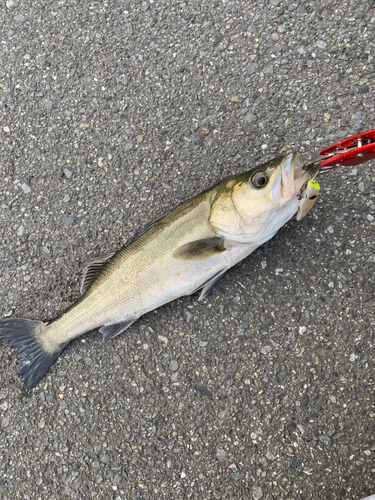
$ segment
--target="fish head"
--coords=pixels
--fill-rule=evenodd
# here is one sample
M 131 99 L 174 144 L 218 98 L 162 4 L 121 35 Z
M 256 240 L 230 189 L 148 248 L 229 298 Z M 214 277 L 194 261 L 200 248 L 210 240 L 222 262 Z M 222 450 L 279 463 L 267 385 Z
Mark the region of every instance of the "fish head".
M 265 241 L 274 235 L 281 226 L 297 212 L 299 203 L 299 196 L 309 180 L 315 176 L 318 170 L 317 166 L 305 168 L 301 153 L 291 153 L 285 156 L 278 157 L 239 175 L 228 178 L 221 185 L 211 210 L 210 223 L 218 233 L 230 239 L 245 242 L 252 242 Z

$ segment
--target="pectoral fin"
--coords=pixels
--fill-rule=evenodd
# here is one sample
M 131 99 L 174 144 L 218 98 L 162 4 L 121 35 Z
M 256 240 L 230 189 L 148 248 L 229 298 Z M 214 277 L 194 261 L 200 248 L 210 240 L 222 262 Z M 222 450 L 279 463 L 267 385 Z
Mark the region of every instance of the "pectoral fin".
M 103 340 L 106 342 L 120 334 L 132 325 L 138 318 L 136 318 L 120 323 L 106 326 L 102 326 L 99 330 L 99 332 L 103 334 Z
M 103 265 L 116 253 L 114 252 L 102 256 L 93 258 L 85 262 L 82 268 L 81 282 L 80 289 L 81 295 L 84 294 L 91 283 L 98 274 Z
M 224 242 L 224 238 L 220 237 L 212 237 L 210 238 L 202 239 L 193 241 L 183 245 L 177 248 L 173 254 L 173 256 L 184 260 L 193 260 L 206 259 L 214 255 L 225 251 Z

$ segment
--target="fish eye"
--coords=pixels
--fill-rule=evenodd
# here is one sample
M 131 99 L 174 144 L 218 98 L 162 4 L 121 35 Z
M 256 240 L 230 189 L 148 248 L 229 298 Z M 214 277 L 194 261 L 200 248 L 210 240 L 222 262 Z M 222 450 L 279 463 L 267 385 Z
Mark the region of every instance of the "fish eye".
M 268 178 L 267 174 L 263 172 L 256 172 L 253 176 L 251 180 L 252 183 L 254 187 L 258 188 L 262 188 L 267 185 L 269 179 Z

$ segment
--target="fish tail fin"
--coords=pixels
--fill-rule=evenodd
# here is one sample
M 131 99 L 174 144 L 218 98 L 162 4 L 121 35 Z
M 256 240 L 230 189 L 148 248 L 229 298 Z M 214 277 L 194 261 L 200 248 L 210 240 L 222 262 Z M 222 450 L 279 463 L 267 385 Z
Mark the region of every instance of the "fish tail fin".
M 0 320 L 0 337 L 8 343 L 12 348 L 18 348 L 18 358 L 20 375 L 26 387 L 30 389 L 36 386 L 59 356 L 67 344 L 58 346 L 54 351 L 48 352 L 44 347 L 40 340 L 41 334 L 47 328 L 47 324 L 40 321 L 36 321 L 18 318 Z

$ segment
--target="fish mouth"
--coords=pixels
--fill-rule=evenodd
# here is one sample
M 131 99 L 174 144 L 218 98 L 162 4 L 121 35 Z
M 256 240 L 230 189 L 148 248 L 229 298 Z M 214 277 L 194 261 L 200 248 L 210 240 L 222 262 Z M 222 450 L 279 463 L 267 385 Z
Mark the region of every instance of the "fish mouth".
M 282 206 L 296 196 L 296 189 L 303 177 L 302 169 L 303 165 L 302 155 L 299 153 L 290 153 L 283 157 L 281 160 L 280 168 L 271 190 L 271 197 Z
M 281 199 L 284 201 L 288 201 L 295 198 L 300 195 L 309 180 L 315 178 L 319 171 L 320 165 L 316 164 L 305 165 L 303 158 L 301 153 L 297 152 L 295 153 L 290 153 L 284 157 L 281 164 L 280 181 L 280 189 Z
M 300 196 L 301 193 L 309 180 L 315 178 L 320 168 L 319 164 L 313 164 L 305 165 L 301 152 L 296 152 L 288 154 L 282 158 L 279 173 L 275 181 L 271 190 L 271 195 L 274 200 L 278 200 L 281 205 L 283 205 Z

